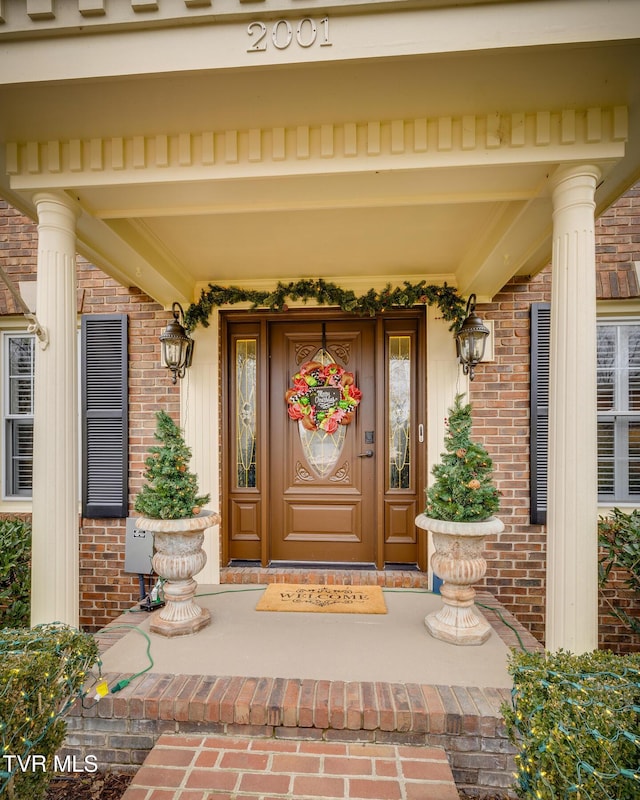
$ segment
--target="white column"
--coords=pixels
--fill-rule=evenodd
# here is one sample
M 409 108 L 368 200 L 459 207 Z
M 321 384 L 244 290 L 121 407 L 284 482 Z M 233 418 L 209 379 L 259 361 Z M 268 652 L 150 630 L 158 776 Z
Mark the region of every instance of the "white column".
M 197 474 L 200 492 L 212 494 L 206 508 L 220 512 L 219 488 L 220 484 L 219 417 L 219 327 L 218 312 L 211 314 L 210 327 L 199 327 L 191 333 L 195 343 L 193 363 L 180 383 L 181 393 L 181 419 L 186 441 L 192 451 L 191 470 Z M 219 525 L 206 529 L 203 548 L 207 556 L 207 564 L 196 577 L 199 583 L 216 584 L 220 583 L 220 542 Z
M 595 189 L 600 174 L 597 166 L 581 165 L 560 170 L 553 181 L 553 233 L 548 472 L 546 648 L 553 651 L 562 648 L 580 654 L 597 648 L 598 585 L 597 580 L 597 457 L 595 240 L 594 229 Z
M 37 318 L 48 334 L 49 342 L 45 349 L 36 344 L 34 407 L 33 528 L 31 624 L 58 621 L 77 627 L 79 619 L 78 584 L 78 566 L 79 558 L 77 360 L 76 239 L 75 232 L 76 210 L 71 200 L 61 193 L 43 193 L 35 196 L 38 219 Z
M 471 402 L 469 382 L 468 376 L 464 376 L 456 355 L 456 348 L 454 334 L 449 328 L 450 322 L 443 319 L 435 307 L 431 306 L 426 308 L 427 318 L 426 345 L 426 420 L 417 420 L 425 423 L 427 455 L 427 485 L 433 484 L 432 468 L 438 463 L 445 448 L 446 426 L 445 422 L 457 394 L 464 394 L 466 402 Z M 432 534 L 429 530 L 427 534 L 428 560 L 428 579 L 430 588 L 433 588 L 433 570 L 430 562 L 433 551 Z

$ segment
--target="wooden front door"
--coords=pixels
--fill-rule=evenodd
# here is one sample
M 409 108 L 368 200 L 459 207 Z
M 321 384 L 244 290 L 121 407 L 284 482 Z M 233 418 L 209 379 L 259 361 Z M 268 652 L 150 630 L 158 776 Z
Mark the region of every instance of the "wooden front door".
M 223 405 L 223 563 L 244 561 L 364 564 L 426 564 L 426 546 L 415 527 L 414 518 L 423 509 L 425 480 L 424 469 L 424 313 L 419 311 L 390 313 L 374 318 L 361 319 L 331 311 L 311 310 L 304 312 L 288 312 L 284 320 L 271 314 L 232 312 L 224 315 Z M 302 365 L 313 360 L 334 362 L 353 375 L 362 396 L 351 422 L 330 435 L 301 429 L 300 423 L 288 415 L 285 397 Z
M 376 506 L 375 477 L 375 406 L 374 321 L 342 320 L 333 322 L 285 322 L 272 324 L 270 334 L 270 529 L 271 559 L 276 561 L 335 562 L 375 562 Z M 286 390 L 292 387 L 292 377 L 308 362 L 328 364 L 334 362 L 353 375 L 362 396 L 349 425 L 339 425 L 335 432 L 329 433 L 320 428 L 309 430 L 301 420 L 291 419 L 286 412 L 284 401 Z

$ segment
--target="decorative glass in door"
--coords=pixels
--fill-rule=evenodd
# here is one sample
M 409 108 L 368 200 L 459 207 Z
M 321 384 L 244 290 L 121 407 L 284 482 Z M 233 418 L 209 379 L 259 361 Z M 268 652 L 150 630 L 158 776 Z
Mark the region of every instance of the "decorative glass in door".
M 389 447 L 388 484 L 390 489 L 407 489 L 410 485 L 411 453 L 410 448 L 411 390 L 411 336 L 389 336 L 388 355 L 388 417 Z
M 323 478 L 332 472 L 338 462 L 343 449 L 346 435 L 346 427 L 339 423 L 334 431 L 325 430 L 318 425 L 312 429 L 306 425 L 304 419 L 298 419 L 298 430 L 302 448 L 306 461 L 319 478 Z M 326 349 L 320 348 L 313 357 L 312 362 L 320 364 L 324 367 L 334 364 L 335 360 Z M 327 402 L 332 402 L 330 397 Z
M 256 488 L 256 448 L 257 414 L 256 386 L 257 344 L 256 339 L 239 339 L 236 343 L 235 361 L 236 387 L 236 446 L 237 486 L 241 488 Z

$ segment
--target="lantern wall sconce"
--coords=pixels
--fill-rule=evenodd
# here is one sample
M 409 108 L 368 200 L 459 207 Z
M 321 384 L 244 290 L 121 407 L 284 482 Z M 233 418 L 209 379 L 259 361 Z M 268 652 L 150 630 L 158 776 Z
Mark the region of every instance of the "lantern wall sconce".
M 476 294 L 471 294 L 468 300 L 465 319 L 461 327 L 456 334 L 456 346 L 458 359 L 462 365 L 464 373 L 472 382 L 475 376 L 475 366 L 483 359 L 487 340 L 490 333 L 489 329 L 475 312 Z
M 194 342 L 189 336 L 184 326 L 184 312 L 180 303 L 174 302 L 172 306 L 173 319 L 167 325 L 160 337 L 162 352 L 162 364 L 173 373 L 173 384 L 176 384 L 178 378 L 182 379 L 185 375 L 186 369 L 190 367 L 192 362 Z

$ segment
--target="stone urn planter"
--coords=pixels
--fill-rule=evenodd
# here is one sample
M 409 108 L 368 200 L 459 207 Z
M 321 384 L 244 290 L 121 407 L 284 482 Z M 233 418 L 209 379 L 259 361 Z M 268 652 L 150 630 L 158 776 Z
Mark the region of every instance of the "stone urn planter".
M 203 568 L 208 558 L 202 548 L 205 529 L 218 523 L 221 519 L 215 511 L 203 510 L 197 516 L 179 519 L 163 519 L 139 517 L 135 526 L 154 533 L 155 553 L 151 561 L 154 571 L 165 580 L 164 587 L 165 606 L 152 615 L 150 628 L 152 632 L 168 637 L 182 636 L 195 633 L 210 624 L 210 612 L 197 604 L 194 599 L 198 582 L 192 577 Z
M 502 532 L 504 528 L 502 521 L 495 517 L 479 522 L 454 522 L 430 518 L 421 513 L 415 520 L 416 527 L 432 532 L 434 549 L 431 559 L 431 566 L 436 575 L 444 581 L 440 590 L 443 601 L 441 609 L 426 616 L 425 624 L 431 635 L 444 641 L 460 645 L 480 645 L 487 640 L 491 632 L 491 627 L 474 605 L 475 591 L 472 585 L 484 577 L 486 570 L 486 561 L 483 555 L 484 540 L 488 536 Z

